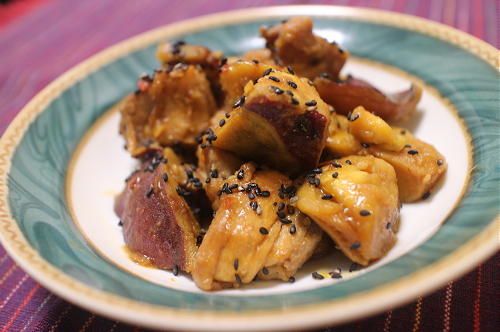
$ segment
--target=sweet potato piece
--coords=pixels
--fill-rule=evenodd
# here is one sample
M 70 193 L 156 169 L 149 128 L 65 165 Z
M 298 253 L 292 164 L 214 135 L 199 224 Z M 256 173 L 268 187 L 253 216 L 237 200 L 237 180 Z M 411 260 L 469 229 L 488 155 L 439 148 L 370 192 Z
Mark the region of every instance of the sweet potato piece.
M 268 273 L 268 277 L 287 279 L 310 257 L 321 237 L 321 231 L 311 222 L 307 222 L 297 209 L 293 211 L 277 211 L 281 206 L 278 202 L 288 205 L 290 196 L 296 192 L 291 185 L 291 180 L 276 171 L 268 170 L 256 171 L 256 165 L 247 162 L 234 175 L 227 179 L 220 188 L 220 205 L 197 253 L 192 275 L 198 287 L 205 290 L 213 290 L 225 287 L 238 287 L 242 284 L 250 283 L 264 267 L 268 266 L 272 273 Z
M 213 52 L 209 49 L 200 45 L 192 45 L 186 44 L 182 41 L 178 41 L 176 42 L 166 42 L 160 43 L 157 49 L 156 55 L 159 61 L 165 64 L 174 65 L 178 63 L 203 65 L 205 67 L 211 67 L 216 70 L 223 56 L 221 52 Z
M 288 174 L 295 175 L 316 166 L 325 143 L 329 119 L 329 107 L 319 97 L 314 88 L 307 83 L 307 79 L 301 78 L 291 74 L 279 71 L 268 72 L 255 82 L 247 82 L 243 95 L 223 125 L 214 129 L 212 144 L 217 147 L 234 153 L 242 158 L 256 161 L 265 164 Z
M 221 67 L 220 72 L 220 84 L 225 96 L 225 108 L 230 109 L 235 102 L 240 98 L 243 93 L 245 85 L 250 81 L 254 81 L 261 77 L 265 71 L 271 68 L 276 70 L 276 67 L 263 63 L 257 63 L 250 61 L 238 61 L 231 63 L 229 63 Z
M 270 50 L 266 48 L 261 49 L 251 50 L 242 54 L 240 58 L 241 58 L 248 61 L 254 61 L 256 60 L 261 63 L 273 66 L 277 66 L 275 62 L 272 57 L 272 54 Z
M 365 81 L 350 76 L 345 80 L 333 80 L 323 77 L 318 77 L 313 81 L 319 94 L 324 101 L 335 108 L 336 112 L 346 115 L 353 111 L 358 106 L 362 106 L 379 116 L 387 121 L 400 121 L 408 119 L 415 110 L 417 105 L 421 98 L 422 90 L 419 86 L 412 84 L 409 89 L 401 92 L 386 95 Z
M 271 27 L 262 27 L 260 30 L 261 35 L 266 39 L 266 45 L 271 51 L 274 59 L 280 65 L 291 66 L 298 75 L 312 79 L 324 73 L 325 73 L 336 79 L 348 56 L 348 53 L 340 48 L 335 42 L 330 43 L 325 39 L 313 34 L 313 24 L 311 19 L 306 17 L 295 17 L 284 22 Z
M 217 108 L 207 80 L 203 72 L 197 66 L 177 65 L 170 71 L 162 71 L 156 72 L 153 78 L 141 78 L 140 83 L 141 90 L 130 96 L 118 106 L 122 115 L 120 127 L 120 133 L 125 137 L 128 149 L 132 156 L 139 156 L 152 142 L 162 146 L 180 143 L 191 145 L 195 144 L 194 137 L 206 127 L 210 118 Z
M 126 188 L 116 201 L 115 210 L 123 224 L 123 233 L 125 242 L 129 249 L 134 253 L 146 256 L 151 264 L 161 269 L 177 269 L 191 273 L 195 253 L 197 249 L 196 238 L 200 230 L 199 225 L 183 197 L 179 195 L 179 184 L 168 165 L 164 163 L 162 159 L 153 159 L 145 164 L 141 170 L 132 174 L 127 182 Z
M 348 156 L 350 157 L 333 161 L 322 167 L 321 174 L 313 173 L 307 177 L 307 181 L 299 188 L 297 206 L 300 210 L 311 217 L 337 244 L 344 253 L 354 262 L 365 265 L 384 256 L 393 246 L 396 240 L 396 234 L 399 224 L 399 205 L 397 181 L 394 169 L 385 161 L 369 156 Z
M 408 203 L 427 198 L 431 190 L 444 173 L 446 172 L 447 166 L 444 156 L 439 153 L 433 146 L 422 141 L 414 137 L 409 131 L 398 128 L 394 128 L 406 138 L 406 146 L 402 150 L 397 152 L 388 150 L 375 145 L 368 148 L 365 152 L 377 157 L 383 159 L 394 167 L 397 176 L 400 199 L 403 202 Z
M 328 135 L 325 146 L 325 150 L 336 156 L 346 156 L 358 153 L 363 148 L 361 144 L 357 138 L 350 132 L 350 127 L 349 120 L 345 116 L 336 114 L 332 114 L 331 120 L 328 129 Z

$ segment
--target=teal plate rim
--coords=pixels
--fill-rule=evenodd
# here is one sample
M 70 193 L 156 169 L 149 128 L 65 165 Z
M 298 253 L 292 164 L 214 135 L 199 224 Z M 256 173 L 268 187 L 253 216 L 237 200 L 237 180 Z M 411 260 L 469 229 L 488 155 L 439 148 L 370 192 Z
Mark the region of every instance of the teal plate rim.
M 464 273 L 498 250 L 500 223 L 498 216 L 499 197 L 498 138 L 498 52 L 495 48 L 467 34 L 440 24 L 414 17 L 375 10 L 328 6 L 279 6 L 226 12 L 185 21 L 150 31 L 106 49 L 65 73 L 43 90 L 26 105 L 5 132 L 0 143 L 0 238 L 7 251 L 22 268 L 43 285 L 63 298 L 92 311 L 127 322 L 158 328 L 221 330 L 302 328 L 343 322 L 378 312 L 404 303 L 433 290 Z M 474 148 L 474 168 L 468 191 L 458 207 L 438 233 L 419 247 L 395 261 L 363 276 L 341 284 L 288 294 L 261 296 L 224 296 L 211 293 L 196 294 L 166 289 L 156 285 L 141 286 L 142 296 L 123 287 L 112 287 L 104 281 L 107 268 L 117 268 L 106 262 L 99 262 L 104 270 L 94 272 L 91 263 L 102 260 L 78 233 L 69 216 L 65 200 L 65 174 L 72 152 L 87 129 L 112 103 L 122 96 L 124 87 L 110 93 L 109 100 L 91 100 L 96 106 L 93 112 L 88 112 L 83 101 L 100 90 L 85 84 L 100 85 L 99 73 L 108 74 L 115 69 L 112 65 L 130 57 L 135 65 L 142 68 L 140 52 L 165 39 L 181 36 L 193 37 L 197 32 L 216 28 L 274 21 L 294 15 L 310 15 L 320 24 L 349 22 L 349 29 L 368 24 L 383 32 L 387 30 L 418 37 L 419 47 L 433 45 L 453 53 L 455 61 L 459 61 L 463 72 L 475 75 L 469 79 L 478 79 L 466 94 L 458 81 L 440 81 L 425 72 L 431 68 L 415 68 L 392 56 L 390 63 L 419 77 L 435 88 L 457 108 L 471 135 Z M 371 49 L 353 46 L 354 55 L 384 62 L 384 55 Z M 121 271 L 123 280 L 135 284 L 148 283 Z M 66 139 L 64 143 L 50 137 L 48 129 Z M 153 298 L 155 291 L 169 300 Z M 81 266 L 68 264 L 68 259 L 75 259 Z M 51 244 L 44 243 L 41 238 L 52 239 Z M 387 268 L 391 268 L 392 276 L 387 277 Z M 127 75 L 136 77 L 137 73 L 130 71 Z

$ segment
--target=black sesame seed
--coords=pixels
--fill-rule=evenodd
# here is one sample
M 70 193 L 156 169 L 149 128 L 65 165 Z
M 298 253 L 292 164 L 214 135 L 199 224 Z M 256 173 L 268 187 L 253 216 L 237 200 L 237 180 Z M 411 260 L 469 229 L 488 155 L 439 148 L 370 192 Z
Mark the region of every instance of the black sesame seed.
M 258 205 L 256 201 L 251 201 L 249 204 L 251 208 L 251 209 L 255 211 L 257 209 Z
M 225 117 L 228 118 L 230 118 L 230 114 L 229 113 L 225 113 Z
M 264 227 L 260 227 L 259 230 L 260 233 L 264 235 L 267 235 L 269 233 L 267 229 Z
M 242 180 L 244 177 L 244 170 L 239 170 L 237 173 L 237 179 Z
M 386 229 L 391 229 L 392 228 L 392 224 L 390 222 L 386 224 Z
M 220 60 L 219 67 L 220 67 L 224 66 L 226 64 L 228 59 L 225 57 L 224 57 Z
M 198 137 L 195 137 L 196 142 L 199 144 L 201 144 L 203 140 L 204 139 L 200 136 L 196 136 Z
M 206 184 L 207 182 L 207 184 L 211 182 L 211 178 L 209 177 L 207 177 L 205 181 Z
M 282 202 L 280 202 L 278 206 L 278 211 L 280 211 L 284 209 L 285 208 L 285 204 Z
M 223 119 L 222 118 L 219 122 L 219 126 L 222 127 L 225 125 L 225 120 Z
M 261 194 L 262 197 L 269 197 L 270 196 L 270 192 L 268 191 L 262 191 Z
M 258 62 L 260 61 L 256 59 L 252 59 L 251 61 L 256 64 L 260 63 Z
M 210 175 L 210 177 L 214 178 L 218 178 L 218 172 L 215 168 L 214 170 L 211 170 Z
M 315 272 L 312 273 L 312 278 L 317 280 L 321 280 L 324 279 L 324 276 L 315 271 Z
M 329 79 L 330 77 L 331 76 L 327 73 L 323 73 L 319 75 L 321 76 L 319 77 Z
M 359 114 L 355 114 L 354 116 L 349 117 L 349 121 L 353 122 L 354 121 L 358 119 L 359 118 Z
M 199 146 L 203 149 L 207 147 L 207 145 L 206 144 L 202 144 Z
M 299 103 L 299 101 L 295 98 L 292 97 L 291 99 L 291 103 L 295 105 L 298 105 Z
M 295 276 L 294 278 L 293 276 L 289 278 L 288 281 L 290 283 L 294 283 L 296 279 L 295 280 Z
M 246 96 L 245 98 L 245 96 L 241 96 L 232 106 L 232 108 L 236 108 L 242 106 L 244 104 Z
M 238 270 L 239 265 L 239 261 L 238 258 L 236 258 L 233 263 L 233 266 L 235 270 Z
M 341 279 L 342 277 L 341 273 L 337 271 L 331 271 L 333 272 L 329 272 L 330 277 L 333 279 Z
M 274 76 L 268 76 L 269 79 L 275 82 L 280 82 L 280 79 Z
M 282 218 L 281 220 L 280 218 L 280 222 L 284 224 L 291 224 L 292 222 L 292 221 L 286 218 Z
M 228 188 L 232 190 L 237 188 L 239 186 L 236 184 L 231 184 L 231 186 L 230 184 Z
M 356 263 L 352 263 L 349 268 L 349 272 L 351 272 L 356 271 L 359 267 L 360 266 Z
M 371 215 L 371 212 L 367 210 L 363 210 L 365 209 L 361 210 L 360 210 L 359 214 L 362 216 L 367 216 Z
M 153 186 L 151 185 L 146 192 L 145 196 L 148 198 L 150 198 L 153 193 Z
M 286 215 L 283 211 L 279 211 L 275 214 L 277 214 L 279 218 L 285 218 L 286 216 Z
M 167 182 L 168 181 L 168 177 L 167 173 L 163 173 L 162 176 L 164 182 Z
M 338 176 L 338 172 L 334 172 L 332 175 L 333 178 L 337 178 Z
M 242 281 L 239 275 L 239 274 L 236 273 L 235 275 L 235 279 L 237 283 L 241 285 L 242 283 Z
M 119 226 L 123 226 L 123 224 L 122 220 L 119 220 L 118 225 Z
M 172 271 L 174 276 L 178 276 L 179 274 L 179 267 L 178 265 L 174 265 L 173 269 Z
M 287 81 L 287 84 L 294 89 L 297 89 L 297 84 L 295 82 L 291 81 Z
M 296 233 L 296 227 L 293 223 L 290 227 L 289 231 L 292 235 Z
M 269 68 L 263 72 L 263 76 L 269 75 L 273 70 L 272 68 Z
M 369 148 L 371 146 L 367 143 L 361 143 L 362 147 L 367 148 Z
M 438 166 L 442 166 L 443 165 L 443 161 L 440 159 L 439 158 L 436 162 Z
M 269 274 L 269 270 L 265 267 L 262 268 L 262 272 L 264 275 L 268 275 Z
M 418 151 L 416 150 L 410 150 L 409 149 L 408 154 L 413 155 L 419 154 L 418 153 Z
M 251 200 L 255 199 L 255 194 L 253 192 L 249 192 L 248 194 L 248 198 Z
M 288 66 L 286 67 L 289 73 L 293 75 L 295 74 L 295 73 L 291 66 Z
M 330 194 L 326 194 L 322 196 L 321 199 L 324 200 L 329 200 L 333 198 L 334 197 Z
M 345 160 L 345 163 L 349 165 L 352 165 L 352 162 L 349 160 Z
M 339 163 L 335 161 L 331 163 L 331 165 L 337 168 L 342 168 L 342 165 Z
M 431 193 L 428 191 L 424 193 L 422 197 L 423 200 L 425 200 L 430 197 Z
M 294 207 L 289 205 L 288 207 L 287 205 L 287 212 L 289 215 L 293 215 L 295 213 L 295 209 Z
M 355 250 L 360 248 L 361 247 L 361 243 L 357 241 L 353 243 L 350 247 L 351 250 Z
M 400 134 L 405 135 L 406 134 L 406 130 L 402 130 L 401 129 Z
M 412 146 L 408 144 L 407 144 L 403 147 L 406 148 L 411 148 Z
M 281 89 L 275 86 L 269 86 L 270 91 L 271 90 L 278 95 L 280 95 L 284 93 L 284 90 Z
M 316 106 L 317 104 L 316 100 L 312 100 L 304 103 L 306 104 L 304 105 L 309 106 Z
M 311 172 L 315 174 L 322 174 L 322 168 L 318 167 L 318 168 L 313 169 Z

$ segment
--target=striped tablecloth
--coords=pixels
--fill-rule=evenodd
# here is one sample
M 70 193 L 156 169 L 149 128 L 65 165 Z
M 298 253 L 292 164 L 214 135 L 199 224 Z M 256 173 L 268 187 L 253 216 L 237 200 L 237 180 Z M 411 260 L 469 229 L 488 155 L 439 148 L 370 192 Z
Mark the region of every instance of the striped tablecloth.
M 0 134 L 4 131 L 8 124 L 31 97 L 64 71 L 98 51 L 126 38 L 155 27 L 188 18 L 231 9 L 283 4 L 333 4 L 376 8 L 420 16 L 450 25 L 467 32 L 498 47 L 500 4 L 495 0 L 408 0 L 266 1 L 240 0 L 236 1 L 214 0 L 210 1 L 164 0 L 118 0 L 114 1 L 96 0 L 75 1 L 67 0 L 0 0 Z M 374 317 L 321 331 L 499 331 L 499 279 L 498 274 L 499 258 L 498 254 L 459 280 L 448 283 L 446 287 L 427 297 L 420 297 L 414 302 L 405 306 Z M 6 254 L 5 250 L 0 246 L 0 331 L 138 331 L 142 329 L 95 315 L 70 304 L 49 292 L 23 272 Z

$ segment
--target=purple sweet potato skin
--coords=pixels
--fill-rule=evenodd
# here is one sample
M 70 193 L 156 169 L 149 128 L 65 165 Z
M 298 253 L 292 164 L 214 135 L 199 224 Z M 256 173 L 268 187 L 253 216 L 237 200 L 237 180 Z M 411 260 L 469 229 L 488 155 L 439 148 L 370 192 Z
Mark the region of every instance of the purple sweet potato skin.
M 199 227 L 191 213 L 185 200 L 176 193 L 173 181 L 165 182 L 162 178 L 162 174 L 166 172 L 165 165 L 160 165 L 152 172 L 141 171 L 132 175 L 128 181 L 125 189 L 115 202 L 115 211 L 123 223 L 123 232 L 125 243 L 132 252 L 146 256 L 154 266 L 163 269 L 172 269 L 176 266 L 181 270 L 189 272 L 191 267 L 191 258 L 196 247 L 194 241 L 196 231 Z M 183 222 L 182 218 L 186 218 Z

